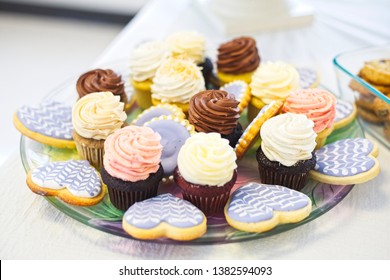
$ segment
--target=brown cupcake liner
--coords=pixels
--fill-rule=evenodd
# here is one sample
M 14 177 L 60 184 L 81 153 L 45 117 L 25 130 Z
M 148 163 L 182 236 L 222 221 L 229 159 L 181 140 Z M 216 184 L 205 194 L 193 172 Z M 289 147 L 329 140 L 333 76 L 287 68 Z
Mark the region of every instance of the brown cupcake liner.
M 278 185 L 284 186 L 298 191 L 302 190 L 305 185 L 307 181 L 308 175 L 308 173 L 300 173 L 290 174 L 278 172 L 275 171 L 264 167 L 259 165 L 258 167 L 260 178 L 261 183 L 267 184 Z
M 154 185 L 150 185 L 150 187 L 149 188 L 142 191 L 136 191 L 130 192 L 112 188 L 108 188 L 108 192 L 111 203 L 117 208 L 124 211 L 128 210 L 128 208 L 132 205 L 137 202 L 142 201 L 155 196 L 157 195 L 158 188 L 158 184 Z
M 193 184 L 188 182 L 182 177 L 178 168 L 176 168 L 174 172 L 174 179 L 176 183 L 182 190 L 183 199 L 187 200 L 197 207 L 207 216 L 218 215 L 222 214 L 225 206 L 229 198 L 230 192 L 234 185 L 236 181 L 237 177 L 237 171 L 234 171 L 232 179 L 223 186 L 219 187 L 217 186 L 199 185 Z

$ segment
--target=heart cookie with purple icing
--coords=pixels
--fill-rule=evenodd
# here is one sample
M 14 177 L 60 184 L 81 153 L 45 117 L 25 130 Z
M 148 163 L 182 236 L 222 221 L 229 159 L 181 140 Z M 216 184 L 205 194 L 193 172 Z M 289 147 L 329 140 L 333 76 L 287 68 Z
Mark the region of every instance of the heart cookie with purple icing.
M 250 182 L 236 190 L 231 196 L 225 207 L 225 217 L 229 225 L 241 231 L 254 232 L 261 233 L 272 229 L 280 224 L 292 223 L 296 223 L 303 220 L 311 213 L 312 205 L 310 198 L 306 195 L 302 193 L 282 186 L 276 185 L 258 184 L 260 183 Z
M 380 171 L 379 163 L 375 157 L 378 155 L 378 147 L 368 139 L 362 138 L 352 138 L 350 139 L 344 139 L 326 145 L 315 151 L 315 153 L 317 160 L 314 170 L 309 173 L 312 178 L 320 182 L 332 184 L 339 184 L 344 185 L 364 183 L 372 179 L 378 175 Z
M 198 238 L 206 232 L 207 226 L 207 220 L 204 214 L 196 207 L 189 202 L 180 198 L 174 196 L 171 194 L 167 193 L 133 204 L 125 213 L 122 222 L 123 229 L 132 236 L 139 239 L 150 239 L 167 238 L 184 241 Z
M 17 130 L 19 130 L 23 135 L 41 143 L 60 148 L 75 148 L 75 143 L 72 137 L 73 126 L 72 123 L 72 111 L 71 106 L 52 100 L 48 100 L 36 106 L 24 106 L 18 109 L 14 116 L 14 124 Z
M 97 204 L 104 198 L 105 192 L 105 185 L 102 184 L 99 173 L 85 160 L 70 160 L 66 161 L 50 162 L 32 170 L 28 173 L 26 182 L 29 188 L 35 193 L 45 196 L 55 196 L 67 203 L 79 206 L 89 206 Z
M 356 107 L 354 103 L 349 102 L 339 99 L 336 103 L 336 112 L 334 122 L 334 129 L 338 129 L 347 125 L 355 119 L 357 111 Z

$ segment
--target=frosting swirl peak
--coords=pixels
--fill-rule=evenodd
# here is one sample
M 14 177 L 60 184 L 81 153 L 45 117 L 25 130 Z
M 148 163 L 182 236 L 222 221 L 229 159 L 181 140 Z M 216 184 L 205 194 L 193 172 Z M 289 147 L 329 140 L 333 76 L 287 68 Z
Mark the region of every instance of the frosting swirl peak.
M 124 83 L 121 78 L 121 75 L 116 74 L 113 70 L 109 69 L 95 69 L 87 72 L 81 75 L 77 81 L 76 88 L 80 98 L 90 93 L 97 92 L 102 92 L 109 91 L 116 95 L 120 96 L 122 102 L 127 103 L 127 97 L 125 93 Z
M 127 116 L 124 110 L 124 103 L 120 102 L 119 97 L 114 95 L 110 92 L 95 92 L 84 96 L 78 100 L 72 110 L 72 122 L 74 129 L 80 136 L 97 140 L 106 139 L 109 135 L 122 126 L 127 117 Z
M 239 74 L 251 72 L 257 68 L 260 63 L 260 57 L 256 45 L 256 41 L 251 37 L 240 37 L 232 40 L 228 42 L 221 44 L 218 49 L 217 63 L 217 67 L 220 72 L 231 74 Z
M 134 182 L 147 179 L 149 175 L 158 171 L 160 164 L 162 149 L 163 148 L 160 142 L 161 138 L 159 134 L 155 132 L 149 127 L 127 126 L 116 131 L 107 138 L 104 144 L 105 153 L 103 161 L 105 170 L 112 176 L 121 180 Z
M 201 132 L 217 132 L 223 135 L 227 135 L 233 132 L 237 125 L 238 120 L 240 116 L 239 111 L 238 102 L 233 95 L 229 94 L 225 91 L 221 90 L 207 90 L 198 93 L 191 98 L 189 112 L 189 122 L 195 126 L 196 131 Z
M 313 89 L 300 89 L 290 93 L 289 97 L 287 98 L 283 107 L 282 108 L 282 112 L 288 112 L 300 114 L 305 114 L 308 118 L 314 122 L 314 130 L 317 134 L 327 128 L 331 128 L 333 125 L 336 112 L 336 98 L 332 94 L 327 91 L 320 89 L 315 88 Z
M 266 157 L 271 161 L 276 161 L 285 166 L 291 166 L 301 160 L 311 159 L 313 150 L 316 146 L 316 134 L 313 129 L 314 125 L 313 121 L 309 120 L 305 115 L 301 114 L 286 113 L 271 118 L 265 122 L 261 128 L 260 134 L 262 139 L 261 148 Z
M 233 178 L 234 171 L 237 167 L 236 160 L 236 155 L 228 140 L 221 138 L 220 133 L 205 133 L 201 132 L 192 135 L 185 143 L 179 151 L 178 160 L 178 168 L 181 174 L 186 181 L 195 184 L 214 186 L 223 186 Z
M 189 60 L 171 58 L 164 61 L 157 71 L 151 87 L 152 97 L 159 100 L 163 103 L 188 103 L 191 97 L 197 93 L 205 89 L 205 84 L 203 76 L 199 67 L 193 62 Z
M 197 64 L 203 63 L 205 58 L 205 52 L 206 46 L 205 48 L 206 43 L 205 38 L 200 34 L 194 31 L 185 31 L 179 32 L 174 33 L 167 38 L 167 41 L 170 47 L 173 57 L 179 57 L 192 60 Z

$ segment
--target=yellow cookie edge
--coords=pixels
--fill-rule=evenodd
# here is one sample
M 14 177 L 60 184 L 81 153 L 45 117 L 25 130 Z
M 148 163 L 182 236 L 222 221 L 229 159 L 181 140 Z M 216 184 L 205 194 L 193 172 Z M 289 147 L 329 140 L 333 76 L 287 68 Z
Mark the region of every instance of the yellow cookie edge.
M 125 232 L 126 232 L 133 237 L 142 240 L 147 240 L 163 238 L 169 238 L 174 240 L 183 241 L 188 241 L 196 239 L 200 237 L 206 233 L 207 229 L 207 219 L 203 213 L 203 219 L 202 223 L 194 227 L 182 228 L 172 226 L 165 222 L 161 222 L 160 224 L 153 228 L 149 229 L 144 229 L 136 227 L 127 223 L 124 216 L 122 220 L 122 226 Z
M 19 119 L 16 112 L 14 114 L 13 121 L 15 128 L 22 134 L 27 137 L 40 143 L 44 144 L 58 148 L 65 148 L 72 149 L 76 148 L 76 145 L 74 140 L 68 140 L 58 139 L 41 134 L 33 131 L 24 126 L 22 122 Z
M 189 108 L 189 103 L 170 102 L 161 102 L 161 100 L 153 98 L 152 99 L 152 105 L 155 106 L 159 105 L 160 104 L 169 104 L 174 105 L 178 107 L 186 114 L 188 112 Z
M 238 230 L 247 232 L 260 233 L 268 231 L 272 229 L 281 224 L 294 223 L 300 222 L 310 215 L 312 208 L 312 202 L 308 197 L 308 205 L 303 208 L 293 211 L 287 211 L 283 212 L 279 211 L 273 211 L 274 215 L 272 219 L 255 223 L 247 223 L 235 220 L 230 217 L 227 213 L 227 211 L 231 201 L 230 197 L 224 209 L 225 218 L 228 224 L 232 227 Z
M 97 204 L 102 201 L 107 192 L 107 188 L 100 178 L 100 183 L 101 181 L 102 186 L 100 194 L 98 196 L 91 198 L 78 197 L 70 193 L 66 188 L 58 190 L 47 188 L 40 186 L 32 181 L 31 174 L 32 176 L 32 171 L 28 171 L 26 182 L 31 191 L 39 195 L 44 196 L 54 196 L 58 198 L 66 203 L 77 206 L 92 206 Z M 98 173 L 100 177 L 99 171 Z
M 348 117 L 341 120 L 337 122 L 334 122 L 334 130 L 341 128 L 347 125 L 353 121 L 356 117 L 357 113 L 357 109 L 355 103 L 351 103 L 352 107 L 353 105 L 353 110 L 351 114 Z
M 258 139 L 260 130 L 265 121 L 269 119 L 278 114 L 283 105 L 283 101 L 274 101 L 266 111 L 263 115 L 256 119 L 256 118 L 250 123 L 245 131 L 238 141 L 235 148 L 235 152 L 238 160 L 242 159 L 246 153 L 256 140 Z

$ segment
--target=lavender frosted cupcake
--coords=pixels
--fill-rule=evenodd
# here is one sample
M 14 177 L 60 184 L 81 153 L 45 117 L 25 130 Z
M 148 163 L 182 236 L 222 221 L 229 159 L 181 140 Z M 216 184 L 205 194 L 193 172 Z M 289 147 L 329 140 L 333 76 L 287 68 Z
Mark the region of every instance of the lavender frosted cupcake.
M 182 190 L 183 198 L 189 201 L 200 209 L 206 215 L 217 215 L 222 214 L 225 205 L 229 197 L 230 192 L 236 181 L 237 177 L 237 172 L 236 155 L 232 147 L 230 147 L 227 140 L 222 138 L 219 133 L 196 133 L 186 140 L 179 152 L 178 159 L 178 166 L 175 170 L 174 176 L 174 180 Z
M 258 168 L 261 182 L 267 184 L 279 185 L 300 191 L 304 187 L 310 170 L 314 168 L 316 161 L 313 151 L 316 146 L 315 140 L 317 136 L 313 129 L 314 125 L 313 121 L 309 120 L 305 115 L 301 114 L 286 113 L 271 118 L 266 121 L 261 128 L 260 135 L 262 140 L 261 145 L 257 150 L 256 157 L 258 164 Z

